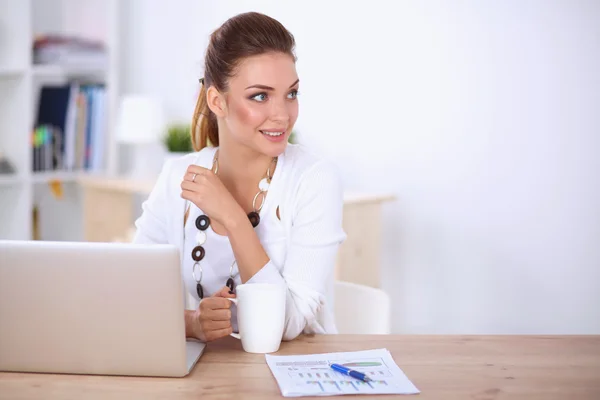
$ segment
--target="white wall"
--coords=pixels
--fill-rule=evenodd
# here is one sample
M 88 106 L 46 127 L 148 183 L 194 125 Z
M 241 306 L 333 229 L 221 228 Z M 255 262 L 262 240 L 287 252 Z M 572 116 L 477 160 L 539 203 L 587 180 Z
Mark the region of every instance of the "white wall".
M 129 2 L 130 18 L 124 89 L 163 95 L 172 118 L 190 119 L 208 34 L 228 17 L 246 10 L 262 11 L 279 19 L 295 34 L 298 44 L 298 68 L 301 80 L 301 114 L 298 126 L 301 140 L 340 164 L 348 190 L 394 192 L 399 200 L 385 208 L 384 285 L 394 300 L 394 328 L 395 332 L 474 333 L 600 333 L 600 162 L 596 154 L 600 146 L 600 3 L 593 1 L 422 1 L 316 2 L 170 0 L 166 2 L 135 0 Z

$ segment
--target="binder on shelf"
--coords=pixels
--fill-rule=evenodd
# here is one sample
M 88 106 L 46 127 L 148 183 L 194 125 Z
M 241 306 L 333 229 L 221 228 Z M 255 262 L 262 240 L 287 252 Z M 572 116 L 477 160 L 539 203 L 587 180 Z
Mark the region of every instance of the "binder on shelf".
M 72 82 L 64 85 L 46 85 L 41 88 L 35 125 L 32 133 L 33 171 L 97 171 L 103 169 L 103 158 L 105 142 L 106 112 L 106 91 L 103 84 L 81 84 L 77 82 Z

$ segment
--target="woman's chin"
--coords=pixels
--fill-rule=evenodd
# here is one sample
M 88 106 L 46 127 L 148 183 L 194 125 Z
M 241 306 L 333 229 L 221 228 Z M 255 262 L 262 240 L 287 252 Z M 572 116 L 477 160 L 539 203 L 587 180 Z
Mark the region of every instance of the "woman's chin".
M 260 148 L 262 153 L 271 157 L 277 157 L 282 154 L 285 150 L 288 144 L 287 140 L 277 142 L 273 142 L 269 141 L 270 142 L 265 143 L 265 141 L 260 141 L 262 142 Z

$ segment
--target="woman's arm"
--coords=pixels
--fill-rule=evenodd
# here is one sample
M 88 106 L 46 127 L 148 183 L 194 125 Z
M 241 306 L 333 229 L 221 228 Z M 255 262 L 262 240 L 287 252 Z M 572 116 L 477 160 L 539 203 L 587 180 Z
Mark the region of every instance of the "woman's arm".
M 142 215 L 135 221 L 136 232 L 132 243 L 151 244 L 164 244 L 168 243 L 167 226 L 167 213 L 169 209 L 167 206 L 167 199 L 171 161 L 167 161 L 164 165 L 154 186 L 147 200 L 142 203 Z
M 265 251 L 254 229 L 247 216 L 242 212 L 231 216 L 224 225 L 232 247 L 240 274 L 241 282 L 245 283 L 249 280 L 265 266 L 269 261 L 269 257 Z
M 145 244 L 165 244 L 169 242 L 167 228 L 167 213 L 170 210 L 167 201 L 169 189 L 169 178 L 171 170 L 170 161 L 167 161 L 164 165 L 154 186 L 148 198 L 142 205 L 142 215 L 135 221 L 136 233 L 132 243 Z M 202 340 L 207 340 L 202 330 L 199 317 L 200 309 L 195 310 L 184 310 L 185 332 L 187 337 L 196 338 Z
M 291 340 L 298 336 L 306 327 L 317 333 L 327 333 L 324 328 L 317 323 L 317 316 L 325 304 L 327 291 L 332 281 L 334 268 L 339 246 L 345 237 L 342 226 L 343 192 L 340 180 L 334 168 L 321 161 L 305 172 L 298 185 L 294 200 L 295 210 L 291 232 L 290 245 L 287 252 L 285 264 L 281 270 L 269 259 L 258 238 L 247 218 L 231 220 L 228 232 L 243 282 L 265 282 L 287 284 L 286 321 L 283 340 Z

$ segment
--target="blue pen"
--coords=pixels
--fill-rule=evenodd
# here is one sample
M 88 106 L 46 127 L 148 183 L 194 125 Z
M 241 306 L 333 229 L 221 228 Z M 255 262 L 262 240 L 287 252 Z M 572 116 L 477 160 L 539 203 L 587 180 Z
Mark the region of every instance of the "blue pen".
M 366 374 L 350 369 L 338 364 L 330 364 L 330 367 L 334 370 L 343 374 L 356 378 L 365 382 L 368 382 L 373 381 Z

